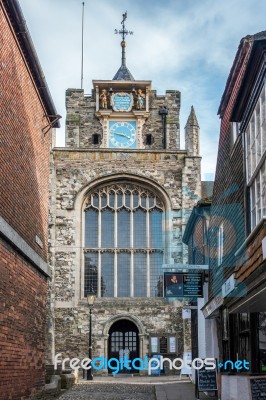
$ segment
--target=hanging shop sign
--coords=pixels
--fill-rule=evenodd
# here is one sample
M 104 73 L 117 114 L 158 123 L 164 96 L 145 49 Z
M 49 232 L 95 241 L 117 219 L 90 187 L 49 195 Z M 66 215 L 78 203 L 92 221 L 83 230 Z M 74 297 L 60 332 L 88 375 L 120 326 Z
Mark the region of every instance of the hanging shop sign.
M 181 298 L 183 297 L 187 298 L 196 297 L 203 297 L 203 281 L 204 281 L 202 272 L 193 272 L 175 273 L 166 272 L 164 275 L 164 297 L 177 297 Z

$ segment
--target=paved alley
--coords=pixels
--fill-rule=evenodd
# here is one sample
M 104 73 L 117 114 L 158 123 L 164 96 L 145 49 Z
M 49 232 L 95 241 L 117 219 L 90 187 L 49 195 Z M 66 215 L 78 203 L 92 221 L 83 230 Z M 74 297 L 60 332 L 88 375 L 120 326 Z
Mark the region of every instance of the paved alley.
M 147 377 L 129 377 L 125 378 L 97 378 L 92 382 L 82 381 L 60 397 L 60 400 L 195 400 L 194 391 L 194 385 L 188 380 L 184 380 L 180 381 L 178 377 L 165 377 L 161 378 Z M 206 400 L 214 399 L 206 396 L 202 392 L 199 399 Z

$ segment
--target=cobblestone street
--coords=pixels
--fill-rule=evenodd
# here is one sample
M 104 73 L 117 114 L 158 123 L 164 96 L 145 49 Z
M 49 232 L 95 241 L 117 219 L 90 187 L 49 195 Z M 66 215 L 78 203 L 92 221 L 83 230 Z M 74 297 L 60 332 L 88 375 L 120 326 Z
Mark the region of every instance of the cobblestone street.
M 92 382 L 82 381 L 71 389 L 60 396 L 59 400 L 195 400 L 194 390 L 194 386 L 189 380 L 185 379 L 180 380 L 176 377 L 163 377 L 157 378 L 143 377 L 113 378 L 109 377 L 108 380 L 98 377 Z M 209 400 L 214 398 L 209 398 L 204 393 L 200 393 L 200 400 Z
M 76 385 L 70 390 L 66 393 L 61 396 L 59 400 L 155 400 L 155 389 L 153 385 L 110 383 L 81 383 Z

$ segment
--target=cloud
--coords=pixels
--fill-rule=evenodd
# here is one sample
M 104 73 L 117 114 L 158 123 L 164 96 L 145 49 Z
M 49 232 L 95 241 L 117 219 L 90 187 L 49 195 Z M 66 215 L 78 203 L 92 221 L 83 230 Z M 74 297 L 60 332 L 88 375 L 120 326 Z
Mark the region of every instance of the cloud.
M 254 0 L 226 0 L 222 1 L 206 0 L 167 0 L 163 2 L 158 0 L 100 0 L 93 2 L 85 0 L 84 73 L 84 86 L 86 94 L 91 91 L 91 79 L 112 79 L 120 65 L 121 59 L 120 37 L 114 34 L 114 29 L 121 27 L 122 12 L 128 11 L 127 28 L 134 31 L 134 35 L 127 38 L 127 64 L 135 79 L 147 79 L 153 81 L 153 87 L 160 95 L 167 89 L 181 90 L 181 134 L 192 105 L 195 106 L 201 130 L 202 167 L 204 173 L 214 173 L 219 131 L 219 121 L 217 110 L 238 45 L 242 37 L 266 29 L 265 22 L 266 5 L 264 0 L 257 0 L 254 6 Z M 73 0 L 22 0 L 21 5 L 56 106 L 60 114 L 65 116 L 65 90 L 69 87 L 80 87 L 81 53 L 81 1 Z M 58 144 L 62 146 L 64 134 L 63 127 L 58 135 Z

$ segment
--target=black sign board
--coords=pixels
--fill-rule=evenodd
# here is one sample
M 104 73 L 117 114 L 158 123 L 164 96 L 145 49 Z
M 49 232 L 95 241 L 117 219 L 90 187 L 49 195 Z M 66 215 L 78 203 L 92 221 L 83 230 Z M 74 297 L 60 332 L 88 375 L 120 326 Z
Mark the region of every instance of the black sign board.
M 252 400 L 266 400 L 266 378 L 253 378 L 255 379 L 250 379 L 251 392 Z
M 172 273 L 166 272 L 168 273 L 164 273 L 164 289 L 165 297 L 203 297 L 203 273 L 201 272 Z
M 202 392 L 211 391 L 216 391 L 218 390 L 217 385 L 217 369 L 207 370 L 206 369 L 204 365 L 200 370 L 197 371 L 198 379 L 198 391 Z

